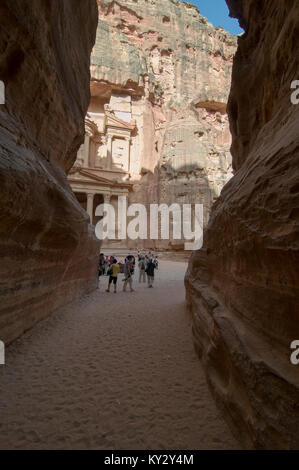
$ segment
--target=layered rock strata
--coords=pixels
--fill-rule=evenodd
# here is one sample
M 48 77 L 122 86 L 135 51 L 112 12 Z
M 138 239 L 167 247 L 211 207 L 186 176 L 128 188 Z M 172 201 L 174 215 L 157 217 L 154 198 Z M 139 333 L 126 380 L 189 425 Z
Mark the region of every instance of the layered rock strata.
M 204 365 L 209 383 L 216 399 L 245 448 L 272 449 L 299 449 L 299 367 L 291 363 L 291 343 L 299 338 L 299 314 L 298 310 L 299 284 L 298 224 L 299 218 L 299 106 L 291 103 L 291 82 L 299 78 L 299 59 L 297 45 L 299 26 L 299 5 L 297 1 L 282 2 L 243 0 L 228 0 L 232 15 L 237 16 L 246 32 L 239 40 L 238 50 L 234 61 L 232 83 L 228 109 L 233 140 L 232 149 L 235 175 L 224 188 L 212 211 L 211 218 L 204 237 L 204 248 L 192 255 L 186 278 L 187 300 L 192 313 L 195 345 Z
M 206 222 L 211 206 L 232 173 L 230 149 L 231 140 L 226 109 L 231 76 L 232 59 L 236 49 L 236 39 L 221 28 L 214 28 L 200 13 L 194 5 L 172 0 L 161 0 L 154 2 L 127 0 L 100 0 L 99 4 L 99 21 L 96 44 L 91 58 L 91 87 L 92 99 L 87 118 L 87 127 L 91 121 L 95 125 L 85 157 L 80 154 L 82 172 L 81 179 L 87 188 L 91 182 L 87 180 L 85 170 L 89 171 L 90 178 L 97 177 L 111 180 L 111 187 L 99 191 L 114 194 L 123 190 L 115 183 L 128 182 L 128 203 L 140 202 L 144 204 L 157 203 L 204 203 Z M 128 147 L 121 134 L 111 128 L 111 113 L 120 120 L 134 125 L 128 138 L 131 143 Z M 181 241 L 160 240 L 155 247 L 169 249 L 182 247 Z M 78 169 L 78 177 L 72 176 L 73 187 L 78 187 L 80 176 Z M 134 241 L 132 246 L 141 245 L 142 241 Z M 118 127 L 125 128 L 124 122 L 119 122 Z M 107 126 L 103 125 L 104 120 L 110 120 Z M 150 239 L 149 244 L 153 247 L 154 243 Z
M 0 339 L 7 344 L 56 308 L 96 288 L 97 242 L 87 216 L 76 200 L 67 181 L 66 174 L 73 164 L 78 150 L 84 138 L 84 120 L 90 97 L 90 55 L 94 42 L 97 23 L 97 6 L 95 0 L 52 0 L 16 1 L 2 0 L 0 8 L 1 29 L 0 34 L 0 79 L 5 85 L 5 104 L 0 106 L 0 250 L 1 254 L 0 277 Z

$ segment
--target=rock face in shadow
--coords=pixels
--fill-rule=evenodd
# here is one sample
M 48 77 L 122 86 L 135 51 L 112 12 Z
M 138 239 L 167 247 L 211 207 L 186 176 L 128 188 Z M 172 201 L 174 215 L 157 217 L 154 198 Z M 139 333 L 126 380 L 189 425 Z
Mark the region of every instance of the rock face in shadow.
M 96 288 L 97 243 L 87 215 L 81 208 L 71 190 L 66 178 L 66 173 L 74 163 L 78 149 L 84 138 L 84 118 L 89 103 L 90 55 L 95 38 L 97 22 L 97 6 L 95 0 L 50 0 L 17 1 L 2 0 L 0 8 L 1 29 L 0 34 L 0 79 L 5 85 L 6 104 L 0 106 L 0 242 L 1 263 L 0 268 L 0 339 L 8 344 L 56 308 Z
M 275 449 L 299 449 L 299 367 L 291 364 L 291 341 L 299 339 L 298 291 L 299 287 L 298 223 L 299 217 L 299 105 L 291 104 L 291 82 L 299 78 L 298 34 L 299 30 L 299 3 L 295 0 L 282 2 L 243 0 L 227 1 L 231 8 L 231 14 L 237 14 L 246 33 L 240 40 L 234 63 L 231 93 L 228 108 L 233 139 L 232 150 L 235 175 L 224 188 L 213 208 L 211 218 L 204 239 L 204 249 L 192 255 L 186 277 L 187 301 L 192 313 L 195 345 L 204 365 L 211 390 L 236 434 L 246 448 Z

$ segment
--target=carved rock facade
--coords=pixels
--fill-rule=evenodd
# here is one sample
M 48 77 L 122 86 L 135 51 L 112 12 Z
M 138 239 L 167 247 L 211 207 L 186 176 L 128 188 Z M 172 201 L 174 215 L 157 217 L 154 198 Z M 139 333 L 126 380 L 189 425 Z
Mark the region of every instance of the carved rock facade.
M 105 199 L 116 200 L 117 196 L 125 194 L 129 203 L 180 203 L 203 203 L 205 208 L 205 221 L 207 221 L 211 206 L 232 173 L 230 149 L 231 139 L 226 111 L 233 56 L 236 49 L 236 38 L 220 28 L 215 29 L 199 12 L 193 5 L 173 0 L 146 1 L 122 0 L 100 0 L 99 4 L 99 22 L 96 41 L 91 60 L 91 91 L 92 97 L 86 121 L 87 127 L 94 126 L 94 130 L 78 157 L 78 166 L 69 177 L 73 188 L 83 207 L 88 209 L 93 223 L 97 222 L 95 211 L 98 203 Z M 163 249 L 182 249 L 182 240 L 137 241 L 123 240 L 123 246 L 147 246 Z M 114 117 L 113 129 L 104 123 Z M 88 206 L 88 197 L 92 202 Z

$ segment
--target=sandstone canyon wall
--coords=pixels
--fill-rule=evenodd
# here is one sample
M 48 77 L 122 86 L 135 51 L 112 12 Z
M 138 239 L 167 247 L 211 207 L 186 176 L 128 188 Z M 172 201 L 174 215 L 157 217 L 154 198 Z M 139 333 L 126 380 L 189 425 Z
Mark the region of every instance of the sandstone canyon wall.
M 74 197 L 66 178 L 66 173 L 74 163 L 78 149 L 84 138 L 84 119 L 90 99 L 90 55 L 94 42 L 97 23 L 97 6 L 95 0 L 24 0 L 2 0 L 0 8 L 0 80 L 6 84 L 6 104 L 0 106 L 0 250 L 1 254 L 0 275 L 0 339 L 8 344 L 57 307 L 91 290 L 96 288 L 97 242 L 87 216 Z
M 299 4 L 297 0 L 283 1 L 228 0 L 232 15 L 237 16 L 247 33 L 240 38 L 233 68 L 232 85 L 228 108 L 233 139 L 232 150 L 235 175 L 225 187 L 214 206 L 204 238 L 204 248 L 192 255 L 186 278 L 187 300 L 192 313 L 195 345 L 204 365 L 209 383 L 218 403 L 245 447 L 267 449 L 299 449 L 298 427 L 299 423 L 299 368 L 290 363 L 291 341 L 299 339 L 298 283 L 299 279 L 298 231 L 299 209 L 299 106 L 291 103 L 291 82 L 299 78 L 298 34 L 299 30 Z
M 91 60 L 91 89 L 92 99 L 88 114 L 88 127 L 93 123 L 97 128 L 92 137 L 95 143 L 92 148 L 96 155 L 86 157 L 94 174 L 115 181 L 124 181 L 129 184 L 129 202 L 152 203 L 204 203 L 206 222 L 211 206 L 232 173 L 230 148 L 231 142 L 226 107 L 230 85 L 232 62 L 238 40 L 221 28 L 214 28 L 200 13 L 194 5 L 175 0 L 148 1 L 144 0 L 99 0 L 99 22 L 96 41 Z M 135 126 L 130 137 L 130 165 L 125 162 L 126 174 L 113 172 L 104 163 L 109 160 L 107 156 L 107 137 L 102 127 L 104 109 L 110 119 L 111 113 Z M 122 152 L 124 146 L 118 136 L 114 141 L 116 150 L 109 139 L 108 148 L 112 148 L 112 161 L 121 167 L 121 160 L 117 152 Z M 181 241 L 159 241 L 158 248 L 182 248 Z M 150 239 L 150 246 L 155 247 Z

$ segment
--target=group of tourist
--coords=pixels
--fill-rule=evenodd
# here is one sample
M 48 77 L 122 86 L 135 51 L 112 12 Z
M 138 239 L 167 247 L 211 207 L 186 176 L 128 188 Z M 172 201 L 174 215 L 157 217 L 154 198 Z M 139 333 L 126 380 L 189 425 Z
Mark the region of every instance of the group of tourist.
M 99 263 L 98 267 L 99 273 L 99 277 L 104 276 L 108 276 L 108 286 L 106 292 L 109 292 L 113 283 L 114 289 L 114 293 L 117 293 L 118 274 L 124 274 L 123 281 L 123 291 L 126 292 L 128 286 L 130 288 L 130 292 L 134 292 L 133 283 L 136 265 L 136 259 L 134 255 L 128 254 L 123 262 L 117 260 L 114 255 L 105 256 L 102 252 L 99 257 Z M 153 287 L 155 275 L 155 270 L 158 269 L 158 257 L 153 255 L 150 250 L 146 255 L 139 250 L 137 256 L 138 261 L 139 277 L 139 283 L 146 283 L 146 276 L 149 289 Z

